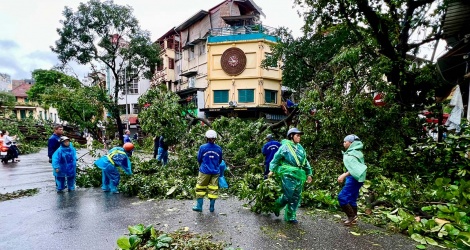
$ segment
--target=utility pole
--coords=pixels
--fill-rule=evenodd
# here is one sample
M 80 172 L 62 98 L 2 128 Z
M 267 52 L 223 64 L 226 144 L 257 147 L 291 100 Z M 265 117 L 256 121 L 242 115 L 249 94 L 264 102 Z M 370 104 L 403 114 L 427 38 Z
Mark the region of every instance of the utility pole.
M 126 111 L 126 130 L 129 130 L 129 121 L 128 106 L 128 102 L 127 98 L 128 90 L 127 85 L 126 68 L 128 67 L 125 67 L 124 69 L 124 73 L 125 89 L 125 99 L 126 103 L 125 107 Z

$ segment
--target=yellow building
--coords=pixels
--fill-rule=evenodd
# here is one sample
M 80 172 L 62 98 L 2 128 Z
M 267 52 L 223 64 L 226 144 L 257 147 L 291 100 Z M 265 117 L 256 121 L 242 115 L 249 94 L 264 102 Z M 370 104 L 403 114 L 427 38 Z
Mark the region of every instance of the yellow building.
M 164 83 L 173 91 L 181 97 L 180 103 L 184 105 L 191 103 L 198 108 L 195 112 L 199 118 L 208 118 L 225 115 L 249 118 L 265 117 L 269 120 L 277 120 L 282 119 L 283 113 L 281 107 L 281 71 L 277 66 L 269 69 L 261 69 L 261 62 L 270 52 L 270 46 L 278 41 L 272 34 L 272 29 L 262 25 L 260 19 L 264 14 L 261 9 L 253 0 L 237 1 L 226 0 L 206 11 L 202 9 L 179 25 L 169 31 L 156 41 L 161 45 L 163 63 L 156 72 L 154 78 L 156 83 Z M 235 74 L 231 71 L 236 68 L 241 70 Z
M 20 83 L 15 86 L 15 83 L 11 92 L 14 97 L 15 95 L 16 101 L 15 106 L 12 111 L 12 115 L 18 119 L 32 118 L 36 120 L 47 120 L 51 121 L 55 123 L 60 123 L 61 121 L 59 117 L 58 118 L 58 113 L 56 109 L 52 107 L 45 109 L 34 102 L 29 101 L 26 92 L 31 88 L 31 84 L 27 83 Z
M 236 116 L 246 118 L 271 117 L 282 114 L 281 103 L 281 88 L 282 72 L 278 66 L 267 69 L 261 68 L 261 63 L 271 52 L 270 46 L 276 42 L 276 37 L 269 35 L 269 29 L 261 25 L 252 26 L 232 27 L 216 29 L 212 29 L 207 41 L 208 53 L 208 69 L 207 80 L 208 84 L 205 93 L 205 104 L 204 111 L 207 117 L 215 117 L 221 115 Z

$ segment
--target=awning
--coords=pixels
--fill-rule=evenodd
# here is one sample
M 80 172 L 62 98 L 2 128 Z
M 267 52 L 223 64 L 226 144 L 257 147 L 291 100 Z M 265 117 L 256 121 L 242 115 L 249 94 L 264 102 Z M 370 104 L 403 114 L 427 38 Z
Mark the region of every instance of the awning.
M 129 124 L 133 125 L 131 124 L 137 124 L 138 122 L 138 118 L 136 117 L 129 117 Z
M 180 74 L 180 76 L 189 77 L 196 75 L 197 75 L 197 71 L 186 71 L 188 72 L 184 72 Z
M 441 75 L 444 80 L 450 83 L 456 83 L 458 79 L 463 78 L 470 70 L 470 42 L 463 42 L 450 50 L 444 55 L 437 60 L 437 66 L 439 71 Z M 467 63 L 469 64 L 467 67 Z

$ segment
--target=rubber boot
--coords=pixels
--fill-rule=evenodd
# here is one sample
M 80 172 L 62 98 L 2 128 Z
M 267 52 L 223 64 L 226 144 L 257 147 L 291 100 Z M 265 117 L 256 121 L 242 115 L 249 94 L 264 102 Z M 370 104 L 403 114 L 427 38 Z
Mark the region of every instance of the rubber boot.
M 215 208 L 214 209 L 215 201 L 217 200 L 213 199 L 210 199 L 210 206 L 209 210 L 210 212 L 214 212 Z
M 348 204 L 341 207 L 346 214 L 348 218 L 344 223 L 345 226 L 350 226 L 356 223 L 357 221 L 357 216 L 354 211 L 352 206 Z
M 354 212 L 354 215 L 357 216 L 358 208 L 357 206 L 351 206 Z
M 196 206 L 193 207 L 192 210 L 198 212 L 202 212 L 203 200 L 203 198 L 198 198 L 197 201 Z
M 354 215 L 357 216 L 358 207 L 356 206 L 351 206 L 354 212 Z M 344 218 L 346 219 L 342 219 L 343 222 L 346 222 L 348 219 L 348 217 Z

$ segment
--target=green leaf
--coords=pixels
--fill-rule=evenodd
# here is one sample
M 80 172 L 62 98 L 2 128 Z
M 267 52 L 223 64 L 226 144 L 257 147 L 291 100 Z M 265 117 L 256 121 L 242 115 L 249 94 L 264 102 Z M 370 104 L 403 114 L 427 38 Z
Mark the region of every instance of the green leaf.
M 451 211 L 447 206 L 443 205 L 437 205 L 437 208 L 442 212 L 446 213 L 450 213 Z
M 419 249 L 426 249 L 426 246 L 424 245 L 416 245 L 416 248 Z
M 400 217 L 395 215 L 387 214 L 387 217 L 391 220 L 396 223 L 398 223 L 401 219 Z
M 136 235 L 131 235 L 129 238 L 129 242 L 131 246 L 131 248 L 136 248 L 142 240 L 141 238 Z
M 412 234 L 411 237 L 414 240 L 422 244 L 426 244 L 426 240 L 425 239 L 422 235 L 418 234 L 414 233 L 416 234 Z
M 166 243 L 159 241 L 156 246 L 158 250 L 159 249 L 164 247 L 168 247 L 171 246 L 167 243 Z
M 168 196 L 172 194 L 178 187 L 179 186 L 174 186 L 168 190 L 166 194 L 166 196 Z
M 438 244 L 435 240 L 431 238 L 426 236 L 425 239 L 427 244 L 432 245 L 433 245 L 437 246 Z
M 130 249 L 131 247 L 131 245 L 129 241 L 129 238 L 125 236 L 122 236 L 118 238 L 117 243 L 118 247 L 122 249 Z

